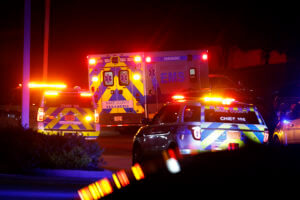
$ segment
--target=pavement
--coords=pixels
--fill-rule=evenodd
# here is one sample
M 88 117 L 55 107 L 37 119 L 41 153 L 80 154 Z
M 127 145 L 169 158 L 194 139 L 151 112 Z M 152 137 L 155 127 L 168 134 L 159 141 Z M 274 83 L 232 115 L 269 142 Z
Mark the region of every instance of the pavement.
M 91 183 L 101 179 L 105 177 L 111 177 L 112 172 L 108 170 L 102 171 L 93 171 L 71 170 L 38 170 L 35 174 L 29 175 L 4 174 L 0 174 L 0 200 L 4 200 L 8 199 L 13 200 L 25 199 L 31 200 L 42 199 L 46 200 L 49 199 L 57 199 L 61 200 L 74 199 L 79 199 L 77 192 L 81 188 L 85 187 Z

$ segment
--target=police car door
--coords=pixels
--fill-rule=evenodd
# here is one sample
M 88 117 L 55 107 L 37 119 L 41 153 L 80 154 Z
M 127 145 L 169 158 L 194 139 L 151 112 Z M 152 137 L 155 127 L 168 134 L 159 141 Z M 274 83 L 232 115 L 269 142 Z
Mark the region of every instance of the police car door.
M 291 122 L 287 125 L 289 128 L 288 134 L 289 134 L 287 138 L 288 138 L 288 143 L 300 143 L 300 104 L 296 104 L 296 105 L 293 111 L 292 116 Z
M 152 122 L 151 128 L 148 131 L 147 135 L 151 141 L 151 148 L 157 149 L 158 150 L 162 150 L 168 148 L 171 137 L 171 133 L 175 132 L 177 128 L 177 124 L 179 115 L 180 105 L 167 105 L 155 116 Z

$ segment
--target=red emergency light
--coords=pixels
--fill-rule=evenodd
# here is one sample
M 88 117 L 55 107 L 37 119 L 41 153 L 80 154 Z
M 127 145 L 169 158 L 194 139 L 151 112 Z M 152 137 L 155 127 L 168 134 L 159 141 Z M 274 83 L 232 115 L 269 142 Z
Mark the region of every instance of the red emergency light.
M 148 63 L 151 63 L 151 57 L 147 56 L 145 60 L 147 64 Z
M 174 100 L 183 100 L 186 98 L 182 95 L 173 95 L 172 98 Z
M 201 57 L 203 61 L 207 61 L 208 59 L 208 54 L 207 53 L 203 53 Z

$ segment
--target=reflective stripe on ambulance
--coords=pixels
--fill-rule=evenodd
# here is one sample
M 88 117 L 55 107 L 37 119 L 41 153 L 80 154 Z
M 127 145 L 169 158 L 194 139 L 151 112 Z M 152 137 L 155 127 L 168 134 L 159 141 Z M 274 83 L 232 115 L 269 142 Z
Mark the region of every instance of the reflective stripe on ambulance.
M 85 120 L 86 115 L 93 116 L 93 113 L 94 114 L 92 110 L 88 108 L 71 108 L 53 107 L 49 107 L 48 109 L 47 107 L 45 114 L 46 118 L 43 123 L 44 123 L 44 130 L 73 130 L 77 131 L 82 130 L 86 130 L 86 131 L 95 129 L 94 121 L 93 120 L 89 122 Z M 69 115 L 70 115 L 74 116 L 74 120 L 68 121 L 64 118 Z
M 139 80 L 133 80 L 129 77 L 129 85 L 124 86 L 120 86 L 118 83 L 119 79 L 118 75 L 120 70 L 126 70 L 129 72 L 129 76 L 132 77 L 133 73 L 139 72 L 137 73 L 143 74 L 143 70 L 141 66 L 139 69 L 132 70 L 125 62 L 112 63 L 109 58 L 97 58 L 101 61 L 96 68 L 98 70 L 90 69 L 89 68 L 90 85 L 90 89 L 94 87 L 95 91 L 91 91 L 93 94 L 98 105 L 97 111 L 101 114 L 102 112 L 107 113 L 145 113 L 144 106 L 145 102 L 144 101 L 145 97 L 144 90 L 144 82 L 142 78 Z M 104 84 L 103 75 L 102 76 L 103 71 L 111 71 L 114 70 L 114 75 L 113 79 L 114 81 L 114 85 L 106 87 Z M 125 102 L 127 106 L 114 106 L 113 102 Z M 98 81 L 92 81 L 90 78 L 96 76 Z M 135 97 L 137 93 L 141 99 L 138 101 Z M 122 90 L 121 95 L 118 91 Z M 102 108 L 104 104 L 106 107 Z M 112 104 L 110 105 L 107 106 L 107 104 Z

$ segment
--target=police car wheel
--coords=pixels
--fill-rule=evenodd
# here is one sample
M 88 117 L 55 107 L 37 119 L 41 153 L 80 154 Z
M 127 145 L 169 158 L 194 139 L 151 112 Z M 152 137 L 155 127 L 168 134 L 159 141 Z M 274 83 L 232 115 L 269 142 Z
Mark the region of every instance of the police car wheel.
M 280 145 L 281 144 L 279 139 L 278 136 L 275 136 L 273 140 L 274 145 Z

